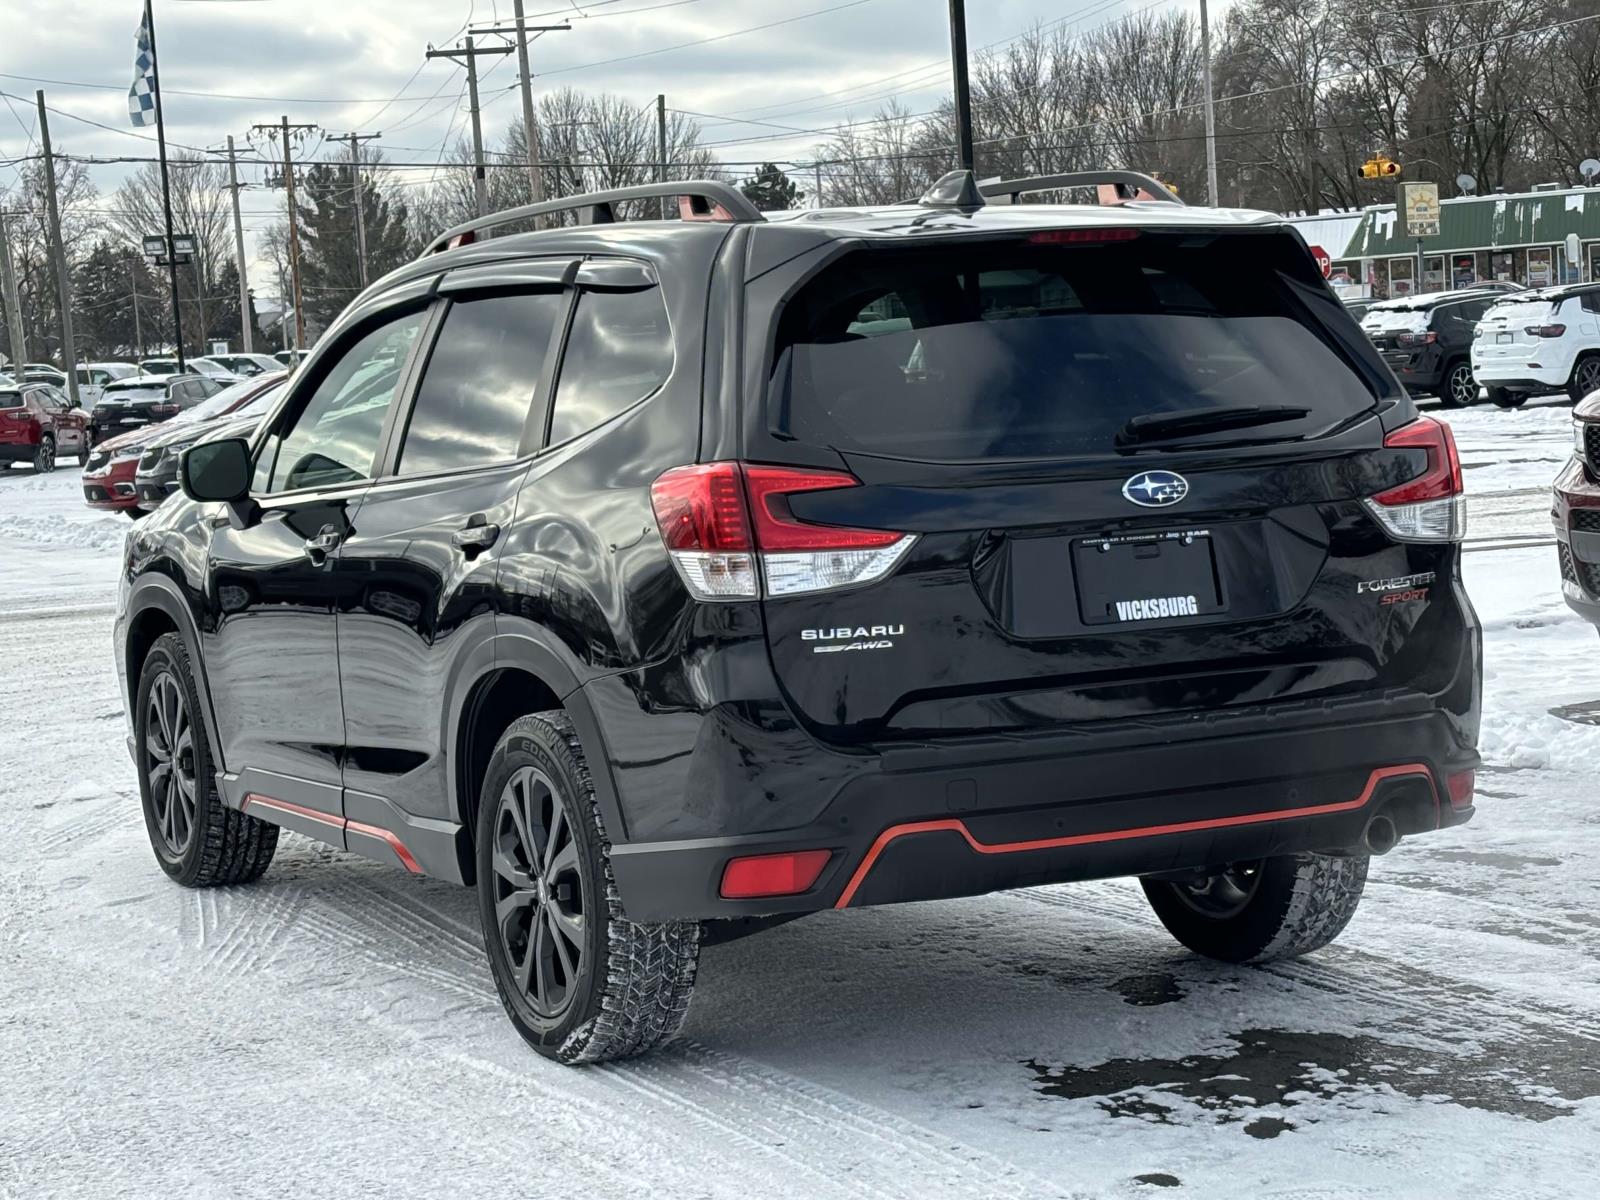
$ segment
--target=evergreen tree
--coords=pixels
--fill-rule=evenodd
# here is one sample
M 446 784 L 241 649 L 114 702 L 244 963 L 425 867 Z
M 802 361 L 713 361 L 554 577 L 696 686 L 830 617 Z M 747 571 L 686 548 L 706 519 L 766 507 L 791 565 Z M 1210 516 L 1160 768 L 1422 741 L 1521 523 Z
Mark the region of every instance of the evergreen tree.
M 764 163 L 754 176 L 740 185 L 740 190 L 760 211 L 781 211 L 795 208 L 804 195 L 787 175 L 773 163 Z
M 298 196 L 301 284 L 308 327 L 325 328 L 361 289 L 354 198 L 356 190 L 349 165 L 317 163 L 298 180 Z M 367 279 L 373 281 L 409 260 L 406 204 L 387 199 L 368 161 L 360 190 L 367 256 Z
M 227 341 L 236 351 L 243 348 L 239 301 L 239 286 L 237 266 L 231 258 L 225 263 L 210 288 L 206 313 L 207 319 L 206 341 Z M 249 319 L 253 330 L 259 330 L 253 295 L 250 299 Z
M 74 278 L 75 330 L 78 356 L 89 360 L 127 358 L 140 354 L 140 333 L 147 343 L 162 341 L 168 309 L 163 301 L 166 288 L 154 276 L 142 256 L 111 241 L 101 239 L 77 267 Z M 139 294 L 139 309 L 136 320 L 133 296 L 136 287 Z

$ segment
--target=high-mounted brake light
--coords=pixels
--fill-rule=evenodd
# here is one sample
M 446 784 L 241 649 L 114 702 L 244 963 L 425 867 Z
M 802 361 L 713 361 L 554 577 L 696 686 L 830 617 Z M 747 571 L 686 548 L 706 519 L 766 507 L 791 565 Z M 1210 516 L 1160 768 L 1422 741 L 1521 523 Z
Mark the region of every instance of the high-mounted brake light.
M 1466 519 L 1463 471 L 1450 425 L 1429 416 L 1423 416 L 1385 436 L 1384 448 L 1418 450 L 1426 452 L 1426 469 L 1407 482 L 1374 495 L 1364 503 L 1391 535 L 1403 541 L 1432 542 L 1460 541 L 1464 536 Z
M 1141 232 L 1138 228 L 1112 227 L 1039 231 L 1029 234 L 1026 240 L 1034 244 L 1053 244 L 1084 245 L 1131 241 L 1139 237 Z
M 754 598 L 762 594 L 783 596 L 828 590 L 872 582 L 891 571 L 915 541 L 915 534 L 819 524 L 799 520 L 790 507 L 789 498 L 798 494 L 861 486 L 848 473 L 724 462 L 669 469 L 651 485 L 652 504 L 664 544 L 690 592 L 702 600 Z

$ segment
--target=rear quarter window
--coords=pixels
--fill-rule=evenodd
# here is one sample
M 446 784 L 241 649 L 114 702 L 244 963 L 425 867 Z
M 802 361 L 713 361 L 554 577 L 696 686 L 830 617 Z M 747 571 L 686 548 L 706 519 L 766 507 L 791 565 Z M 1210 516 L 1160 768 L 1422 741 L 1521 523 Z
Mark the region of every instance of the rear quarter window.
M 585 291 L 579 296 L 561 365 L 548 441 L 552 446 L 589 431 L 657 391 L 671 374 L 674 355 L 668 315 L 658 286 L 632 291 Z

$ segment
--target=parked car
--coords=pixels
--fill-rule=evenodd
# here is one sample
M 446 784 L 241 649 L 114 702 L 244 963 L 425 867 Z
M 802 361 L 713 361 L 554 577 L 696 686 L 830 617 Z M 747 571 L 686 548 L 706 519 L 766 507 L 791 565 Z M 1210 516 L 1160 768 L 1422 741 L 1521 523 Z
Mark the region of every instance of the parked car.
M 311 353 L 307 350 L 284 350 L 275 353 L 273 357 L 279 364 L 292 370 L 299 366 Z
M 1343 305 L 1352 318 L 1359 322 L 1364 318 L 1371 308 L 1383 301 L 1373 297 L 1359 297 L 1341 300 Z
M 166 420 L 222 391 L 222 385 L 210 377 L 198 375 L 149 376 L 140 375 L 107 384 L 90 412 L 91 439 L 96 446 L 105 439 L 154 423 Z
M 184 359 L 187 373 L 207 376 L 224 385 L 239 382 L 242 377 L 229 370 L 220 363 L 206 356 L 191 356 Z M 177 358 L 150 358 L 140 362 L 141 373 L 148 375 L 172 375 L 178 371 Z
M 1503 408 L 1521 407 L 1531 395 L 1565 391 L 1575 404 L 1600 388 L 1600 282 L 1548 288 L 1520 293 L 1503 299 L 1488 309 L 1478 324 L 1472 350 L 1473 369 L 1492 402 Z
M 81 408 L 73 407 L 67 397 L 52 385 L 23 383 L 0 388 L 0 468 L 8 468 L 18 462 L 30 463 L 39 474 L 53 471 L 59 456 L 75 455 L 81 464 L 86 462 L 88 454 L 87 418 Z
M 176 416 L 148 436 L 139 439 L 144 451 L 136 465 L 134 484 L 139 510 L 149 512 L 160 506 L 177 487 L 178 463 L 182 452 L 203 438 L 209 437 L 225 425 L 234 436 L 247 436 L 281 394 L 288 373 L 278 369 L 223 390 L 201 404 Z
M 127 543 L 114 637 L 146 827 L 159 867 L 184 886 L 246 883 L 267 870 L 282 826 L 402 868 L 475 887 L 492 977 L 513 1025 L 539 1052 L 569 1063 L 634 1055 L 673 1035 L 687 1015 L 700 945 L 809 913 L 1107 876 L 1138 876 L 1162 924 L 1191 951 L 1233 963 L 1302 955 L 1334 939 L 1355 911 L 1372 853 L 1471 817 L 1480 710 L 1480 626 L 1461 582 L 1462 470 L 1449 425 L 1422 414 L 1333 300 L 1299 233 L 1270 214 L 1151 205 L 987 207 L 970 173 L 956 172 L 904 207 L 763 215 L 735 188 L 711 181 L 630 188 L 478 217 L 362 293 L 330 328 L 254 436 L 200 441 L 182 456 L 181 488 Z M 616 224 L 615 205 L 657 195 L 701 220 Z M 581 225 L 487 238 L 499 225 L 579 209 Z M 995 196 L 1083 183 L 1076 176 L 983 184 Z
M 23 368 L 23 382 L 47 383 L 65 391 L 67 386 L 67 375 L 58 368 L 48 363 L 24 363 Z
M 78 365 L 76 369 L 79 401 L 85 409 L 91 409 L 107 384 L 119 380 L 133 378 L 139 374 L 138 368 L 132 364 L 123 362 L 98 362 Z
M 1459 407 L 1477 402 L 1480 386 L 1473 373 L 1472 350 L 1475 327 L 1488 308 L 1503 297 L 1502 289 L 1475 289 L 1425 294 L 1406 299 L 1386 301 L 1370 308 L 1360 323 L 1384 359 L 1409 392 L 1436 395 L 1446 407 Z
M 253 353 L 241 353 L 207 356 L 210 360 L 242 378 L 248 378 L 283 369 L 283 365 L 271 356 Z

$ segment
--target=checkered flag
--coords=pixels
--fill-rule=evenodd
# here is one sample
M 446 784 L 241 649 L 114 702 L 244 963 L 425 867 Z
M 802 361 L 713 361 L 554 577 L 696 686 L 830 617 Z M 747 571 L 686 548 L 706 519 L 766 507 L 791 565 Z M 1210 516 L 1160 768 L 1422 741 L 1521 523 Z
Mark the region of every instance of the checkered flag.
M 141 21 L 136 37 L 135 77 L 129 92 L 129 112 L 131 124 L 137 128 L 156 124 L 156 106 L 154 70 L 154 60 L 148 10 Z

